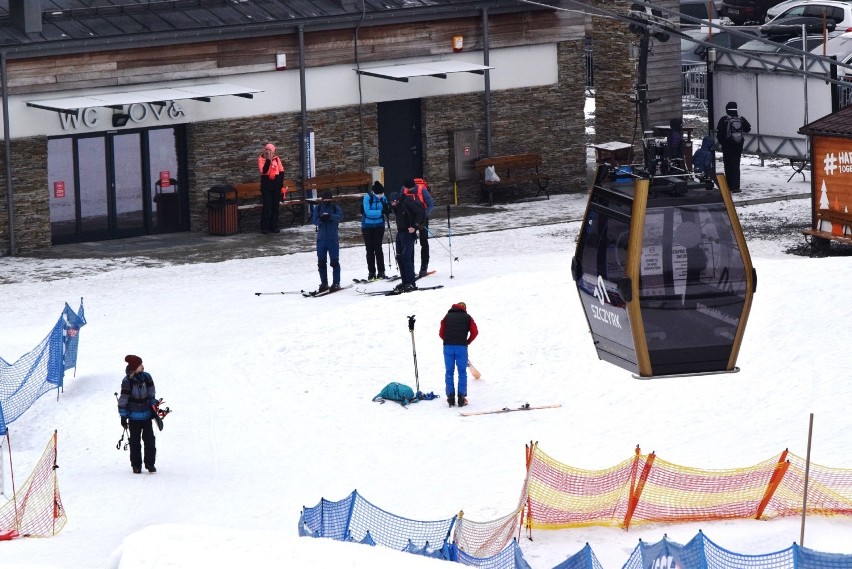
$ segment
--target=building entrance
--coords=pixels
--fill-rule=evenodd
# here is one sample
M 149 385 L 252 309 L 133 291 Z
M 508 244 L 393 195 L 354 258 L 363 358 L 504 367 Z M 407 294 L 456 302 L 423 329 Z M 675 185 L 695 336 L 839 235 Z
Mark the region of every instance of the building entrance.
M 95 135 L 54 138 L 48 139 L 48 176 L 50 195 L 51 241 L 56 244 L 103 240 L 189 230 L 188 199 L 186 188 L 186 158 L 185 127 L 177 127 L 101 133 Z

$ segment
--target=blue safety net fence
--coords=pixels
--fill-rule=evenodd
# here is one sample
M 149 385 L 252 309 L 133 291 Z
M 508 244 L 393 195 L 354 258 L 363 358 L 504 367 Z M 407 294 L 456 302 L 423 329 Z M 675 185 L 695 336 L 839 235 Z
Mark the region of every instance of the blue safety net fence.
M 76 313 L 67 303 L 58 320 L 48 335 L 32 350 L 13 363 L 8 362 L 0 356 L 0 436 L 7 434 L 7 426 L 20 417 L 41 396 L 54 389 L 59 390 L 63 385 L 64 374 L 66 370 L 76 367 L 80 328 L 86 324 L 82 298 L 79 309 Z
M 852 569 L 852 555 L 825 553 L 818 552 L 795 544 L 785 550 L 759 555 L 749 555 L 736 553 L 725 549 L 716 544 L 700 532 L 685 545 L 676 544 L 665 537 L 655 544 L 645 544 L 641 540 L 622 569 L 793 569 Z
M 381 545 L 405 552 L 454 562 L 484 569 L 532 569 L 524 557 L 517 540 L 513 538 L 500 552 L 490 557 L 475 557 L 458 547 L 457 542 L 449 543 L 454 526 L 461 521 L 461 514 L 445 520 L 433 521 L 417 521 L 392 514 L 377 507 L 359 495 L 356 490 L 341 501 L 334 502 L 323 499 L 313 508 L 303 508 L 299 521 L 299 536 L 322 537 L 374 546 Z M 621 569 L 852 569 L 852 554 L 822 553 L 795 544 L 784 550 L 760 555 L 735 553 L 717 545 L 700 532 L 683 546 L 665 537 L 657 543 L 647 544 L 641 540 Z M 551 569 L 604 569 L 587 543 L 583 548 Z

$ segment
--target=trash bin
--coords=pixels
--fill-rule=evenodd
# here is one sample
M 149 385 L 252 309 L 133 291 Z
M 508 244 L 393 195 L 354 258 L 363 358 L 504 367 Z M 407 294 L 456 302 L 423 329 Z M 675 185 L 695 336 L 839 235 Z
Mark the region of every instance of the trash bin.
M 208 203 L 207 201 L 209 234 L 214 235 L 225 236 L 235 234 L 239 232 L 239 221 L 237 205 L 237 191 L 233 186 L 229 185 L 213 186 L 208 192 Z

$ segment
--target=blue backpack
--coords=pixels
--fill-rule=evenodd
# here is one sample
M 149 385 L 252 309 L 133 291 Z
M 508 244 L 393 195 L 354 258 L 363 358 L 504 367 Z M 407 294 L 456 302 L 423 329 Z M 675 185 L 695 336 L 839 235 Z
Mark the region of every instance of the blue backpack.
M 386 198 L 383 196 L 380 197 L 371 192 L 364 196 L 362 207 L 364 214 L 364 222 L 373 225 L 383 225 L 384 221 L 384 214 L 386 207 Z
M 406 385 L 396 382 L 391 382 L 384 387 L 373 399 L 374 402 L 377 401 L 383 404 L 387 400 L 399 402 L 403 407 L 411 403 L 419 401 L 412 388 Z

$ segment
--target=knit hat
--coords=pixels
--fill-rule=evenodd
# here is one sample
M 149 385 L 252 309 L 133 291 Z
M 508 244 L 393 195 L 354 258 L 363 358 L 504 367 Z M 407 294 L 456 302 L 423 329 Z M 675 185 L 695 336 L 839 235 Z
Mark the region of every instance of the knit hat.
M 409 178 L 405 180 L 404 185 L 405 188 L 414 188 L 417 186 L 412 178 Z
M 273 152 L 277 149 L 276 148 L 273 144 L 269 143 L 264 146 L 265 150 L 269 150 Z
M 141 357 L 134 355 L 127 355 L 124 360 L 127 362 L 126 372 L 129 373 L 134 372 L 143 363 Z
M 384 188 L 382 184 L 377 180 L 373 183 L 372 190 L 373 192 L 380 195 L 384 193 Z

